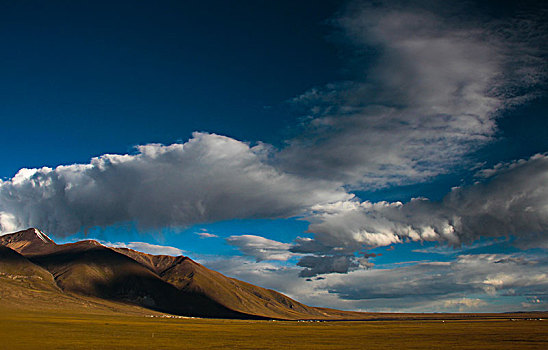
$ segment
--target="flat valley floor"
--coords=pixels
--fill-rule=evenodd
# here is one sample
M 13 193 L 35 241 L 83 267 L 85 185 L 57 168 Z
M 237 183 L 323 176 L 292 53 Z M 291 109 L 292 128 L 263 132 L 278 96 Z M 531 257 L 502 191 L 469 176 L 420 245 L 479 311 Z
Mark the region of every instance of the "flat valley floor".
M 0 349 L 292 349 L 435 349 L 548 349 L 548 320 L 543 319 L 547 314 L 525 314 L 516 319 L 512 316 L 490 317 L 486 318 L 476 315 L 471 319 L 442 319 L 444 315 L 436 315 L 436 319 L 413 320 L 409 319 L 321 322 L 265 321 L 173 318 L 162 317 L 157 314 L 153 317 L 140 315 L 88 314 L 49 312 L 35 312 L 0 309 Z

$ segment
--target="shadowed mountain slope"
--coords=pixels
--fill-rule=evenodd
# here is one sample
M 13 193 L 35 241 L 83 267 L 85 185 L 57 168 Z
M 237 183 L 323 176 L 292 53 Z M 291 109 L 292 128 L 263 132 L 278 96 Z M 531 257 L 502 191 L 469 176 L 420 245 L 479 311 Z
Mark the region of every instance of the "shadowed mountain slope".
M 174 257 L 162 255 L 151 255 L 125 248 L 112 248 L 115 250 L 142 262 L 161 277 L 165 281 L 176 287 L 183 292 L 201 295 L 238 312 L 262 316 L 269 318 L 283 318 L 324 317 L 329 315 L 316 308 L 306 306 L 280 293 L 228 277 L 209 269 L 187 257 Z
M 6 246 L 0 246 L 0 276 L 11 280 L 25 282 L 24 284 L 31 288 L 40 289 L 58 290 L 52 274 L 45 269 L 33 263 L 19 253 Z
M 39 276 L 51 286 L 65 293 L 136 305 L 162 312 L 190 316 L 228 318 L 272 318 L 276 319 L 339 318 L 343 315 L 351 316 L 351 313 L 337 312 L 306 306 L 280 293 L 228 277 L 207 268 L 184 256 L 151 255 L 125 248 L 110 248 L 91 240 L 59 245 L 37 229 L 29 229 L 0 237 L 0 244 L 4 246 L 0 252 L 0 264 L 6 261 L 14 261 L 10 268 L 17 270 L 19 266 L 31 275 Z
M 88 297 L 65 292 L 58 287 L 53 275 L 45 269 L 33 263 L 27 258 L 10 248 L 0 245 L 0 313 L 33 311 L 31 312 L 45 312 L 64 313 L 107 314 L 146 315 L 155 314 L 155 312 L 141 307 L 92 297 Z

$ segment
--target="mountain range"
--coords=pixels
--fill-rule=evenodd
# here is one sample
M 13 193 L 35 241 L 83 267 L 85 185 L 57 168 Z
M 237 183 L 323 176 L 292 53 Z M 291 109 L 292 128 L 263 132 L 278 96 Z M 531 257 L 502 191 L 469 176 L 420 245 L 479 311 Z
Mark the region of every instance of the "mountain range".
M 65 244 L 57 244 L 48 236 L 35 228 L 0 236 L 0 305 L 5 304 L 34 308 L 38 307 L 37 300 L 54 308 L 69 305 L 73 308 L 105 308 L 127 310 L 128 307 L 175 315 L 198 317 L 252 319 L 352 319 L 363 318 L 363 313 L 344 311 L 307 306 L 273 290 L 262 288 L 224 275 L 209 269 L 185 256 L 151 255 L 130 249 L 107 247 L 94 240 L 86 240 Z

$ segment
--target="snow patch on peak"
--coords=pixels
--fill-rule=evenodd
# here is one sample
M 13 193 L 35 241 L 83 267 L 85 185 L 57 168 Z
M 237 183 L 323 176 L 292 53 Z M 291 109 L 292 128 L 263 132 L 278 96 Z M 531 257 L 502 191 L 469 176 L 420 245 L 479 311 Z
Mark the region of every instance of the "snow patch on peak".
M 34 227 L 34 232 L 37 236 L 39 238 L 45 243 L 49 243 L 54 242 L 48 236 L 39 230 L 35 228 Z

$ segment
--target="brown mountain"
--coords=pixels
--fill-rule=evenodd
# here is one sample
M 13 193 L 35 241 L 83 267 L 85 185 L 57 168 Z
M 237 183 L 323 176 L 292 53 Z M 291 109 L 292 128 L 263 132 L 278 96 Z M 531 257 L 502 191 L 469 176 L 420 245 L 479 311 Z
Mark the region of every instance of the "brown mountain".
M 149 255 L 131 249 L 106 247 L 95 241 L 87 240 L 74 243 L 58 245 L 46 235 L 37 229 L 32 228 L 0 237 L 0 283 L 3 276 L 26 276 L 27 280 L 36 279 L 29 287 L 39 291 L 44 290 L 54 291 L 74 298 L 85 297 L 139 306 L 158 311 L 179 315 L 204 317 L 260 319 L 300 319 L 357 318 L 360 314 L 356 313 L 310 307 L 300 303 L 280 293 L 228 277 L 207 268 L 184 256 Z
M 26 230 L 13 233 L 8 235 L 0 236 L 0 244 L 8 247 L 24 255 L 41 254 L 54 249 L 57 245 L 53 240 L 39 230 L 34 228 L 31 228 Z

